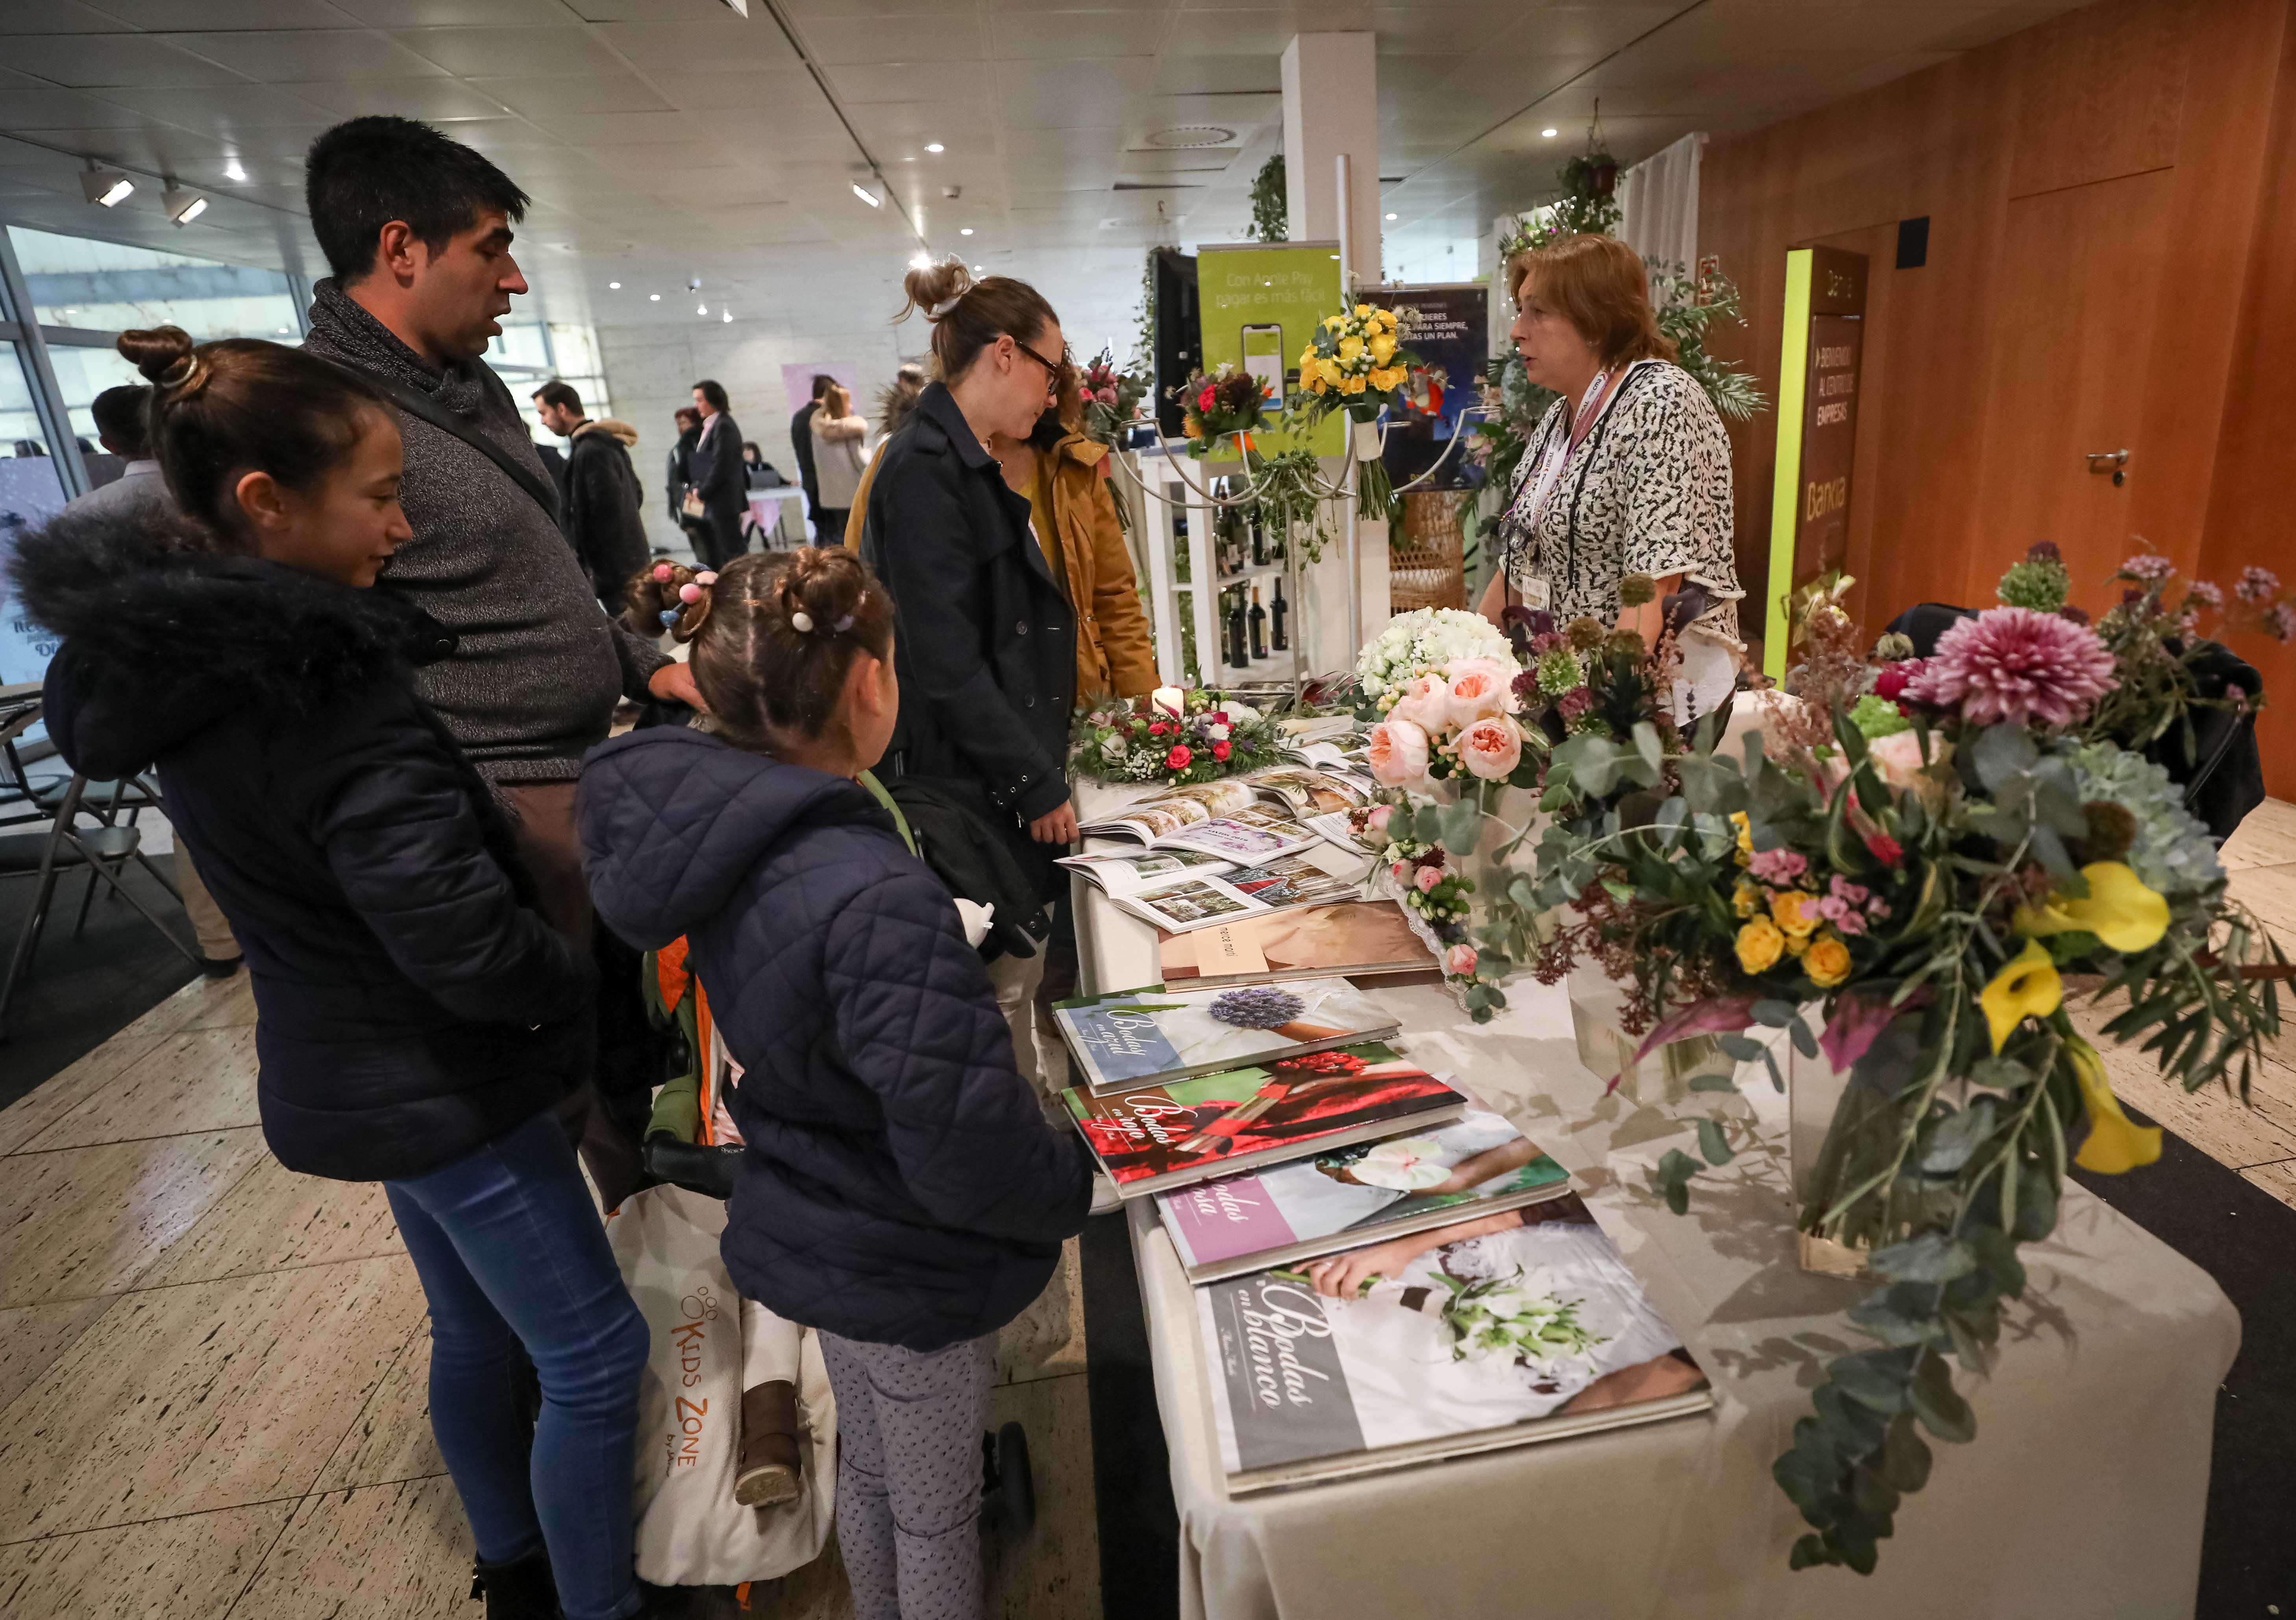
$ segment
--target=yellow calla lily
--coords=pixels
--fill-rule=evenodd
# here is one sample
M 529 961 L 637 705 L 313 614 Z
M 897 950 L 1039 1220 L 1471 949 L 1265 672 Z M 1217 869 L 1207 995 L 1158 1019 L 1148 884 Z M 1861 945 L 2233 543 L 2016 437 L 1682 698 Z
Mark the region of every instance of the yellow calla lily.
M 2079 1167 L 2099 1174 L 2119 1174 L 2155 1161 L 2161 1156 L 2161 1131 L 2157 1128 L 2138 1126 L 2127 1117 L 2111 1088 L 2099 1055 L 2088 1043 L 2075 1036 L 2069 1043 L 2076 1077 L 2092 1129 L 2073 1162 Z
M 2080 869 L 2090 893 L 2083 899 L 2052 893 L 2039 908 L 2020 907 L 2012 923 L 2017 931 L 2030 937 L 2046 937 L 2070 931 L 2091 931 L 2114 952 L 2128 953 L 2148 949 L 2162 937 L 2170 916 L 2165 898 L 2144 884 L 2130 867 L 2117 862 L 2101 862 Z
M 2005 965 L 1980 994 L 1980 1002 L 1988 1021 L 1993 1052 L 1998 1054 L 2009 1034 L 2028 1016 L 2046 1018 L 2058 1010 L 2062 999 L 2062 979 L 2046 947 L 2030 939 L 2023 952 Z

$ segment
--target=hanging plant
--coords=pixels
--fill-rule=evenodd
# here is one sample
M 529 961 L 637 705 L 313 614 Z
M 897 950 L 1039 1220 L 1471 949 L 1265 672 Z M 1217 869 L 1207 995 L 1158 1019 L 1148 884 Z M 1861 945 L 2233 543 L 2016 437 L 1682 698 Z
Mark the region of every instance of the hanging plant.
M 1247 230 L 1248 239 L 1266 242 L 1281 242 L 1288 241 L 1288 198 L 1284 157 L 1280 152 L 1271 156 L 1256 175 L 1250 187 L 1251 219 Z
M 1322 483 L 1320 463 L 1313 450 L 1294 447 L 1268 456 L 1248 448 L 1245 454 L 1246 470 L 1256 488 L 1254 505 L 1259 521 L 1271 532 L 1290 536 L 1296 528 L 1306 563 L 1320 562 L 1324 546 L 1334 537 L 1324 503 L 1329 488 Z

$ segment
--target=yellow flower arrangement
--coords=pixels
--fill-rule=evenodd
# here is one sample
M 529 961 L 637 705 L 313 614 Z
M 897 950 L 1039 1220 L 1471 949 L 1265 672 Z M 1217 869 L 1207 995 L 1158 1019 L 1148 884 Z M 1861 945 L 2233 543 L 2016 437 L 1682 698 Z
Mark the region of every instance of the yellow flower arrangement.
M 1988 1024 L 1992 1050 L 1997 1054 L 2009 1035 L 2028 1015 L 2045 1019 L 2057 1010 L 2062 1001 L 2062 980 L 2046 948 L 2035 940 L 2028 940 L 2024 951 L 2004 965 L 1978 997 Z
M 1752 848 L 1750 820 L 1746 811 L 1734 811 L 1730 813 L 1728 819 L 1736 830 L 1736 860 L 1740 866 L 1749 865 L 1753 852 Z
M 2089 892 L 2085 898 L 2072 898 L 2057 892 L 2050 895 L 2038 910 L 2020 906 L 2013 920 L 2013 927 L 2024 936 L 2039 937 L 2075 931 L 2093 932 L 2108 948 L 2125 954 L 2149 949 L 2161 938 L 2170 919 L 2166 899 L 2143 883 L 2131 868 L 2119 862 L 2100 862 L 2080 869 Z
M 1752 918 L 1761 908 L 1760 894 L 1751 885 L 1741 880 L 1734 892 L 1732 903 L 1734 914 L 1741 919 Z
M 1802 968 L 1813 983 L 1822 988 L 1830 988 L 1845 981 L 1851 972 L 1853 965 L 1847 945 L 1838 937 L 1829 933 L 1812 941 L 1802 957 Z
M 1814 910 L 1816 896 L 1800 890 L 1782 890 L 1774 894 L 1771 904 L 1771 915 L 1777 927 L 1787 935 L 1797 939 L 1805 939 L 1815 932 L 1822 920 Z
M 1300 385 L 1308 397 L 1303 414 L 1311 424 L 1335 409 L 1344 408 L 1358 421 L 1370 421 L 1378 410 L 1398 404 L 1414 357 L 1400 348 L 1394 312 L 1358 303 L 1345 312 L 1324 317 L 1299 357 Z
M 1758 917 L 1741 927 L 1736 937 L 1735 950 L 1741 967 L 1750 974 L 1758 974 L 1767 970 L 1776 963 L 1784 948 L 1785 937 L 1768 918 Z

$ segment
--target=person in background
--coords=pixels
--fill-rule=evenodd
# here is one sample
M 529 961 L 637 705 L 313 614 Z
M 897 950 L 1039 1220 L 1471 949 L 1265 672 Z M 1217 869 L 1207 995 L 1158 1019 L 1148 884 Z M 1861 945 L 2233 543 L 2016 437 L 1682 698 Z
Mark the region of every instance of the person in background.
M 792 414 L 790 430 L 792 448 L 807 503 L 807 516 L 817 540 L 823 534 L 819 522 L 818 489 L 810 422 L 829 387 L 834 385 L 835 379 L 824 374 L 815 374 L 811 380 L 809 401 Z
M 1064 765 L 1077 681 L 1076 624 L 1052 560 L 1032 529 L 1030 503 L 1010 487 L 988 446 L 998 434 L 1024 440 L 1058 397 L 1069 368 L 1060 321 L 1046 300 L 1026 282 L 999 276 L 975 282 L 959 261 L 909 271 L 905 309 L 924 312 L 939 379 L 924 387 L 909 425 L 889 442 L 870 491 L 866 560 L 889 587 L 901 624 L 897 654 L 907 701 L 890 756 L 892 779 L 914 775 L 967 807 L 1005 840 L 1047 911 L 1029 929 L 1040 942 L 1049 931 L 1049 908 L 1066 886 L 1057 859 L 1078 836 Z M 1041 946 L 1028 957 L 1003 954 L 989 965 L 1023 1076 L 1041 1088 L 1057 1069 L 1058 1032 L 1040 1025 L 1035 1001 L 1046 955 Z
M 850 393 L 840 384 L 832 382 L 819 401 L 809 427 L 815 442 L 813 456 L 818 506 L 817 533 L 841 540 L 864 470 L 861 447 L 867 432 L 866 421 L 854 412 Z
M 843 538 L 846 549 L 859 553 L 863 549 L 863 537 L 866 532 L 867 492 L 887 443 L 910 420 L 926 381 L 924 367 L 914 363 L 904 363 L 898 370 L 895 381 L 879 392 L 878 443 L 862 475 L 846 525 Z
M 89 406 L 104 450 L 126 462 L 119 478 L 65 504 L 63 513 L 78 516 L 98 514 L 137 521 L 162 521 L 176 513 L 160 462 L 152 454 L 146 414 L 153 389 L 150 386 L 125 385 L 101 391 Z M 186 842 L 177 838 L 173 844 L 172 863 L 176 886 L 201 950 L 203 973 L 209 978 L 226 978 L 236 972 L 243 957 L 228 921 L 205 885 Z
M 562 380 L 552 380 L 532 394 L 537 416 L 546 429 L 568 440 L 561 528 L 593 582 L 596 595 L 611 612 L 619 612 L 628 577 L 645 564 L 650 553 L 641 514 L 642 492 L 629 453 L 639 437 L 634 425 L 613 418 L 594 420 L 586 416 L 578 392 Z
M 152 436 L 179 513 L 147 521 L 101 511 L 68 514 L 19 546 L 15 580 L 27 612 L 63 638 L 46 683 L 50 733 L 74 768 L 110 777 L 156 762 L 174 827 L 193 847 L 247 949 L 258 1021 L 257 1098 L 266 1143 L 291 1172 L 382 1185 L 430 1309 L 429 1411 L 436 1441 L 472 1526 L 488 1620 L 613 1620 L 639 1615 L 646 1601 L 633 1568 L 632 1477 L 647 1326 L 627 1292 L 554 1107 L 582 1084 L 591 1064 L 595 967 L 529 903 L 512 833 L 488 790 L 409 678 L 452 657 L 457 636 L 405 593 L 367 587 L 415 533 L 401 508 L 402 437 L 382 397 L 355 372 L 259 340 L 194 345 L 180 329 L 127 332 L 118 346 L 156 384 Z M 521 1350 L 538 1374 L 542 1406 L 531 1427 L 512 1392 Z
M 308 217 L 335 274 L 316 285 L 305 351 L 362 373 L 403 406 L 406 474 L 400 495 L 414 536 L 394 556 L 381 583 L 455 632 L 455 650 L 415 672 L 416 689 L 512 814 L 519 861 L 541 911 L 586 953 L 599 950 L 608 988 L 600 1003 L 601 1038 L 609 1051 L 651 1044 L 634 953 L 595 929 L 572 822 L 580 756 L 606 736 L 619 698 L 693 702 L 698 696 L 685 666 L 610 620 L 561 529 L 528 426 L 511 393 L 481 358 L 513 298 L 529 290 L 510 247 L 527 196 L 486 158 L 418 121 L 369 116 L 339 124 L 315 141 L 306 162 Z M 597 1066 L 611 1114 L 593 1110 L 585 1123 L 585 1154 L 611 1207 L 634 1181 L 651 1096 L 644 1067 L 607 1060 Z
M 695 531 L 697 521 L 684 512 L 684 499 L 691 485 L 691 454 L 701 430 L 701 413 L 690 406 L 680 406 L 674 412 L 676 437 L 668 454 L 667 464 L 667 503 L 668 514 L 673 523 L 685 532 L 690 547 L 693 547 L 697 560 L 701 555 Z
M 103 451 L 119 457 L 126 462 L 119 478 L 69 503 L 64 511 L 164 515 L 173 510 L 158 462 L 151 456 L 144 418 L 152 390 L 148 387 L 127 385 L 102 390 L 89 405 Z
M 784 487 L 785 481 L 776 468 L 764 459 L 760 446 L 754 441 L 745 441 L 742 446 L 743 470 L 746 487 L 750 489 Z
M 1152 644 L 1132 563 L 1107 482 L 1109 447 L 1083 435 L 1082 384 L 1072 369 L 1063 381 L 1058 404 L 1046 409 L 1025 439 L 999 433 L 989 443 L 1010 487 L 1029 500 L 1036 538 L 1061 579 L 1077 621 L 1077 698 L 1079 704 L 1109 696 L 1128 698 L 1148 694 L 1158 685 Z
M 693 396 L 702 426 L 690 457 L 691 487 L 703 508 L 697 544 L 706 540 L 709 551 L 697 553 L 706 568 L 721 569 L 746 548 L 741 523 L 747 508 L 746 482 L 742 470 L 740 428 L 729 413 L 728 397 L 720 383 L 706 379 L 693 385 Z
M 1738 585 L 1733 552 L 1733 486 L 1728 442 L 1718 413 L 1656 325 L 1641 257 L 1611 237 L 1577 235 L 1514 256 L 1506 268 L 1520 313 L 1510 334 L 1530 381 L 1562 395 L 1540 421 L 1520 462 L 1499 528 L 1503 562 L 1480 608 L 1496 624 L 1511 603 L 1551 612 L 1559 626 L 1584 615 L 1640 634 L 1647 647 L 1656 645 L 1667 599 L 1676 594 L 1682 672 L 1675 685 L 1677 721 L 1710 712 L 1729 697 L 1744 649 L 1737 630 Z M 1636 573 L 1657 582 L 1657 598 L 1635 610 L 1622 607 L 1619 586 Z
M 857 779 L 883 754 L 902 707 L 894 610 L 883 586 L 842 548 L 742 557 L 676 611 L 718 731 L 654 727 L 608 741 L 586 764 L 580 812 L 594 893 L 611 926 L 651 947 L 684 937 L 727 1048 L 751 1079 L 726 1094 L 744 1145 L 720 1251 L 740 1294 L 817 1331 L 837 1405 L 839 1451 L 835 1521 L 857 1620 L 977 1620 L 982 1613 L 981 1436 L 995 1335 L 1043 1291 L 1090 1205 L 1087 1157 L 1074 1132 L 1049 1129 L 1019 1074 L 995 994 L 946 888 L 905 846 L 893 819 Z

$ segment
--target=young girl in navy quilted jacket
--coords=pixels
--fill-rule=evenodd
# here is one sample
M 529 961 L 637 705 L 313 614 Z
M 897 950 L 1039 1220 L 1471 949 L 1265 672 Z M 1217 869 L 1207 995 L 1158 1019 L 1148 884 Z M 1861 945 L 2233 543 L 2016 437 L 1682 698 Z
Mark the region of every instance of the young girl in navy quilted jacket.
M 860 1620 L 969 1620 L 980 1614 L 980 1438 L 993 1335 L 1039 1295 L 1088 1209 L 1090 1176 L 1080 1141 L 1049 1127 L 1019 1071 L 991 984 L 947 889 L 903 843 L 889 814 L 856 778 L 882 756 L 898 716 L 891 605 L 882 587 L 849 552 L 813 549 L 736 558 L 711 583 L 685 582 L 668 613 L 717 729 L 650 728 L 606 742 L 586 759 L 578 805 L 586 868 L 600 915 L 632 944 L 655 949 L 681 936 L 744 1079 L 727 1101 L 745 1141 L 721 1253 L 738 1288 L 777 1313 L 818 1330 L 840 1414 L 837 1528 Z

